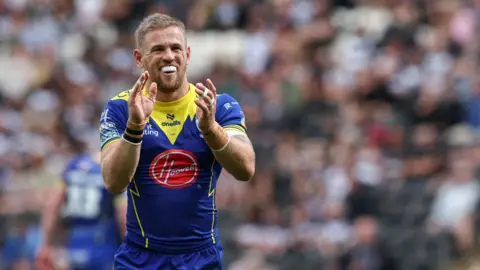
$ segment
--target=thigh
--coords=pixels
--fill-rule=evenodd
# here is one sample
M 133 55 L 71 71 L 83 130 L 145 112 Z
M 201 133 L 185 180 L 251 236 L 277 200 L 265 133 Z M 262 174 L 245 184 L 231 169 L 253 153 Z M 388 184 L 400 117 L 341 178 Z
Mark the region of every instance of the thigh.
M 213 246 L 201 251 L 189 254 L 174 256 L 171 261 L 171 265 L 177 270 L 223 270 L 224 268 L 222 260 L 223 252 L 222 248 L 219 246 Z
M 151 251 L 137 248 L 124 243 L 119 247 L 114 257 L 114 270 L 134 270 L 138 269 L 145 270 L 156 270 L 163 269 L 167 270 L 172 269 L 169 264 L 170 257 L 158 254 Z

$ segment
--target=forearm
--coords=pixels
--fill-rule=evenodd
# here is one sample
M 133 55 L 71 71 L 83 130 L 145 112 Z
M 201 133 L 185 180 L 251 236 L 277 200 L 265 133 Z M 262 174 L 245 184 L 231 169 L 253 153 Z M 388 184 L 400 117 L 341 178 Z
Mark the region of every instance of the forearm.
M 108 191 L 115 193 L 120 193 L 125 190 L 133 177 L 139 161 L 140 151 L 140 145 L 134 145 L 127 142 L 123 139 L 121 139 L 108 146 L 102 152 L 102 173 L 105 185 Z
M 63 189 L 61 190 L 55 189 L 51 195 L 50 199 L 47 201 L 42 210 L 42 214 L 41 225 L 43 237 L 43 245 L 48 246 L 52 244 L 53 240 L 53 232 L 55 231 L 59 216 L 60 208 L 62 202 L 64 197 Z
M 107 146 L 102 152 L 102 173 L 106 188 L 113 193 L 122 193 L 127 187 L 134 175 L 139 162 L 141 146 L 141 142 L 143 135 L 137 135 L 143 132 L 143 127 L 139 127 L 131 128 L 127 123 L 127 128 L 123 137 L 119 140 Z M 132 142 L 128 138 L 132 138 L 138 141 Z M 131 135 L 133 131 L 138 132 L 138 134 Z
M 42 217 L 43 239 L 43 245 L 48 246 L 52 244 L 52 233 L 55 229 L 55 227 L 58 221 L 58 215 L 55 214 L 54 211 L 43 211 L 45 212 Z
M 233 176 L 238 180 L 243 181 L 248 181 L 253 177 L 255 170 L 255 155 L 251 144 L 246 136 L 238 135 L 240 136 L 232 136 L 229 140 L 229 136 L 225 130 L 217 123 L 211 128 L 211 130 L 203 134 L 207 144 L 209 145 L 217 161 Z M 222 151 L 214 151 L 220 149 Z

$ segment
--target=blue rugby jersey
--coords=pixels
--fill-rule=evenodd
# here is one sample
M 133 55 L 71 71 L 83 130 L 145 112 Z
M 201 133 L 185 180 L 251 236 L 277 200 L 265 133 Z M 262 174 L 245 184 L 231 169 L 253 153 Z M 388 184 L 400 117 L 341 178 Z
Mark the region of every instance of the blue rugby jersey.
M 218 242 L 215 199 L 215 191 L 216 183 L 222 169 L 221 165 L 216 161 L 200 132 L 197 125 L 195 100 L 197 97 L 194 86 L 190 85 L 188 93 L 179 100 L 171 102 L 157 102 L 145 128 L 139 163 L 134 176 L 128 187 L 129 197 L 128 201 L 126 242 L 165 253 L 184 253 L 202 248 Z M 102 150 L 109 144 L 120 139 L 125 129 L 128 118 L 128 98 L 130 89 L 112 98 L 105 107 L 100 120 L 100 133 Z M 246 132 L 244 115 L 238 102 L 228 94 L 217 94 L 216 121 L 230 134 Z
M 85 154 L 76 156 L 67 165 L 63 175 L 63 183 L 65 186 L 65 201 L 62 207 L 61 214 L 64 220 L 68 222 L 70 236 L 68 245 L 85 245 L 90 243 L 97 245 L 110 245 L 117 246 L 120 244 L 118 240 L 121 234 L 118 228 L 115 209 L 116 200 L 124 198 L 125 194 L 114 195 L 108 192 L 104 186 L 100 165 L 91 155 Z

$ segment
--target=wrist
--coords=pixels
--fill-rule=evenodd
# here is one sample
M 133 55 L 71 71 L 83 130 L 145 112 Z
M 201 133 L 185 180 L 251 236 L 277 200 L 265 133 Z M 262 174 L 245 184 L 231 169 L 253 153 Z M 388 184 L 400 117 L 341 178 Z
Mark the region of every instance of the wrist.
M 132 135 L 127 132 L 124 132 L 122 136 L 122 139 L 128 143 L 131 144 L 135 145 L 139 145 L 141 144 L 143 140 L 143 136 L 138 136 Z
M 126 126 L 127 128 L 127 129 L 139 132 L 144 130 L 144 129 L 146 126 L 146 121 L 144 121 L 140 122 L 129 119 L 128 118 Z
M 127 120 L 127 126 L 122 136 L 123 139 L 127 142 L 131 144 L 137 145 L 141 144 L 141 143 L 143 139 L 143 129 L 145 125 L 146 124 L 142 124 L 134 123 L 129 120 L 128 122 Z
M 211 127 L 202 131 L 201 129 L 201 132 L 206 142 L 210 149 L 214 152 L 222 152 L 230 142 L 230 137 L 223 128 L 224 127 L 220 126 L 216 121 L 215 123 L 211 125 Z
M 217 122 L 214 123 L 207 128 L 205 129 L 200 129 L 200 133 L 201 132 L 203 136 L 207 136 L 211 135 L 215 133 L 219 126 Z

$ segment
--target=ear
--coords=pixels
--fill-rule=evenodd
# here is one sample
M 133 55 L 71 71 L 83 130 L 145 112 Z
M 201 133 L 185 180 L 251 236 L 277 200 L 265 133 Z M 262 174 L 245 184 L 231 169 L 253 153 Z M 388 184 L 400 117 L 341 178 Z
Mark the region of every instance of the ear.
M 191 63 L 190 62 L 190 58 L 191 50 L 190 46 L 187 46 L 186 52 L 187 60 L 187 64 Z
M 143 68 L 143 65 L 141 59 L 142 61 L 142 53 L 137 49 L 135 49 L 133 53 L 135 60 L 136 66 L 140 68 Z

